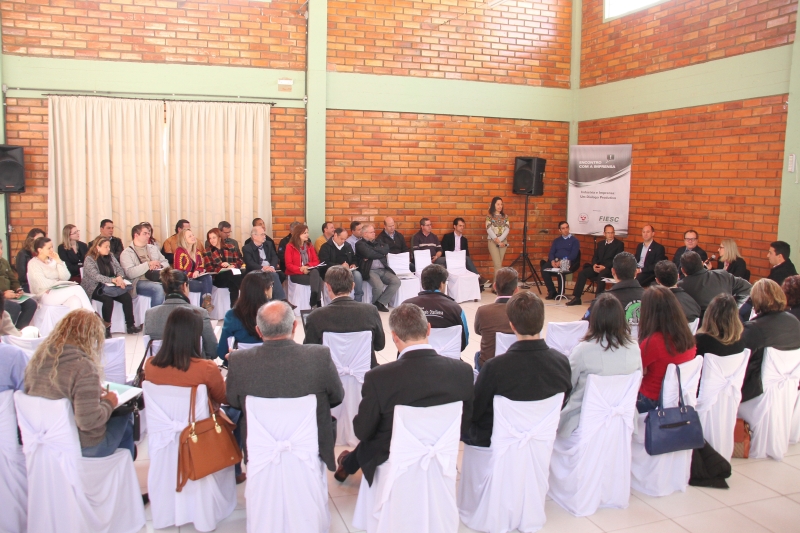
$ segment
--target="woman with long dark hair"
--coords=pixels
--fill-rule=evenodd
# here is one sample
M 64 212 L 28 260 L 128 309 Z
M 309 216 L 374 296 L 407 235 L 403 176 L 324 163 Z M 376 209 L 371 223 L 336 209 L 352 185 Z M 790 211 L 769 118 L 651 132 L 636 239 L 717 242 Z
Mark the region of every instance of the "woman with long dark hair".
M 226 312 L 217 349 L 217 355 L 227 363 L 227 358 L 229 351 L 229 338 L 233 337 L 238 343 L 260 343 L 261 339 L 256 330 L 256 316 L 259 308 L 272 299 L 272 292 L 273 280 L 270 274 L 256 271 L 246 274 L 241 285 L 240 296 L 233 308 Z
M 321 299 L 322 281 L 318 269 L 315 268 L 320 262 L 309 238 L 308 226 L 299 223 L 292 231 L 292 236 L 286 248 L 285 255 L 285 263 L 286 273 L 293 283 L 304 285 L 311 287 L 311 294 L 309 303 L 312 308 L 320 305 Z
M 507 249 L 508 245 L 507 239 L 510 229 L 508 217 L 504 211 L 504 206 L 502 198 L 498 197 L 494 197 L 491 201 L 489 210 L 485 222 L 488 238 L 488 243 L 489 251 L 493 264 L 493 279 L 497 272 L 502 266 L 503 259 Z
M 668 288 L 661 286 L 652 286 L 644 292 L 641 304 L 639 326 L 639 340 L 644 374 L 637 401 L 637 408 L 640 413 L 648 412 L 657 406 L 663 380 L 669 363 L 677 365 L 693 360 L 696 354 L 695 341 L 678 300 Z
M 21 286 L 24 292 L 30 292 L 27 276 L 27 269 L 28 263 L 34 256 L 33 244 L 38 238 L 46 236 L 46 232 L 39 228 L 32 228 L 27 234 L 21 248 L 17 254 L 15 261 L 15 265 Z
M 213 286 L 220 288 L 225 288 L 229 290 L 231 307 L 233 307 L 238 298 L 243 276 L 242 273 L 234 274 L 231 269 L 241 269 L 243 265 L 243 259 L 238 249 L 231 244 L 226 243 L 221 231 L 216 227 L 207 232 L 208 245 L 202 253 L 206 271 L 216 273 L 213 280 Z
M 702 325 L 695 336 L 697 355 L 713 354 L 719 356 L 727 356 L 741 353 L 746 348 L 742 339 L 743 327 L 738 315 L 738 306 L 732 295 L 723 293 L 718 295 L 711 300 L 704 315 Z

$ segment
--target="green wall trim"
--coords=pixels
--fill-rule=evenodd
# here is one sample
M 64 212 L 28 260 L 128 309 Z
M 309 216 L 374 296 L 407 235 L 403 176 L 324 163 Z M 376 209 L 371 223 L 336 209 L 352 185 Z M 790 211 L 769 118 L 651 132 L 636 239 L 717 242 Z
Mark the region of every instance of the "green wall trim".
M 581 56 L 582 36 L 582 0 L 573 0 L 572 5 L 571 50 L 570 77 L 571 97 L 571 110 L 569 136 L 569 145 L 576 145 L 578 141 L 578 126 L 577 113 L 579 102 L 580 91 L 578 89 L 580 85 Z
M 327 106 L 331 109 L 420 113 L 540 120 L 568 122 L 571 117 L 571 90 L 561 89 L 457 80 L 328 72 L 328 85 Z
M 326 147 L 326 105 L 327 83 L 326 69 L 327 61 L 327 0 L 310 0 L 309 5 L 307 59 L 308 84 L 306 89 L 308 97 L 306 130 L 307 134 L 306 159 L 305 218 L 312 241 L 321 234 L 321 225 L 325 221 Z
M 584 121 L 674 109 L 788 93 L 792 59 L 792 45 L 788 45 L 690 66 L 631 79 L 580 89 L 576 120 Z
M 800 183 L 800 173 L 795 162 L 795 172 L 788 172 L 788 163 L 790 155 L 800 156 L 800 43 L 797 39 L 792 46 L 790 83 L 788 92 L 789 96 L 789 101 L 784 149 L 784 163 L 782 176 L 781 197 L 777 238 L 790 244 L 792 260 L 795 264 L 800 264 Z M 800 30 L 800 19 L 798 19 L 796 31 Z

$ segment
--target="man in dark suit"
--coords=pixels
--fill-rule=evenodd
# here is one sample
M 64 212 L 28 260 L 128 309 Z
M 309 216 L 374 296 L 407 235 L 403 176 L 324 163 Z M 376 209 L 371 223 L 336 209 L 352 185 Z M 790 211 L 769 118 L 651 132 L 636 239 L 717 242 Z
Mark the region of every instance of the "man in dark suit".
M 372 303 L 380 312 L 388 312 L 388 306 L 401 286 L 401 281 L 389 267 L 387 257 L 389 246 L 377 240 L 373 224 L 364 224 L 361 229 L 362 238 L 357 241 L 355 249 L 359 263 L 359 269 L 363 279 L 370 284 L 372 291 Z
M 389 253 L 394 254 L 409 252 L 409 249 L 402 234 L 398 231 L 396 231 L 396 226 L 392 217 L 386 217 L 383 223 L 383 230 L 377 235 L 377 240 L 389 246 Z
M 540 335 L 544 322 L 544 302 L 532 292 L 522 292 L 513 296 L 505 306 L 511 327 L 517 339 L 503 356 L 491 358 L 483 364 L 475 385 L 475 396 L 471 426 L 463 441 L 474 446 L 490 447 L 493 427 L 493 398 L 499 395 L 514 401 L 539 401 L 564 392 L 562 407 L 566 404 L 572 389 L 570 363 L 566 356 L 550 348 Z
M 251 236 L 250 241 L 243 246 L 242 253 L 246 272 L 259 271 L 269 273 L 273 279 L 273 298 L 277 300 L 286 300 L 286 295 L 281 282 L 286 278 L 275 269 L 279 262 L 278 257 L 273 247 L 266 243 L 267 237 L 265 230 L 262 226 L 254 226 L 251 232 Z
M 605 283 L 600 279 L 612 277 L 611 270 L 614 257 L 619 253 L 624 252 L 624 242 L 615 238 L 615 230 L 613 226 L 609 224 L 604 227 L 604 235 L 605 239 L 597 245 L 591 264 L 586 266 L 580 273 L 576 282 L 573 293 L 573 298 L 565 305 L 570 306 L 582 304 L 581 297 L 586 281 L 591 280 L 595 281 L 596 291 L 596 295 L 601 294 L 605 288 Z
M 700 317 L 701 312 L 699 304 L 685 291 L 681 288 L 677 286 L 678 280 L 678 271 L 674 264 L 670 261 L 665 259 L 657 263 L 654 270 L 657 284 L 667 287 L 676 297 L 689 323 Z
M 272 301 L 259 308 L 257 319 L 257 331 L 264 341 L 262 345 L 255 348 L 234 351 L 229 356 L 229 368 L 226 382 L 228 404 L 244 412 L 239 422 L 242 438 L 245 443 L 247 434 L 245 400 L 247 395 L 264 398 L 297 398 L 312 394 L 317 398 L 317 417 L 319 456 L 330 470 L 335 470 L 334 441 L 330 408 L 340 404 L 344 397 L 344 390 L 328 347 L 313 345 L 298 345 L 293 339 L 296 323 L 293 311 L 286 302 Z
M 394 409 L 398 404 L 416 407 L 430 407 L 459 401 L 463 402 L 461 425 L 462 434 L 468 429 L 472 414 L 472 401 L 473 385 L 472 368 L 462 361 L 438 355 L 427 342 L 430 326 L 420 308 L 412 304 L 404 303 L 393 310 L 388 320 L 393 340 L 401 354 L 397 361 L 381 365 L 367 372 L 362 389 L 362 398 L 358 412 L 353 421 L 354 431 L 360 442 L 353 452 L 344 451 L 338 458 L 338 467 L 334 476 L 340 483 L 360 468 L 371 486 L 377 467 L 388 460 L 392 433 Z
M 357 266 L 357 261 L 354 250 L 347 240 L 348 236 L 347 231 L 342 228 L 335 228 L 332 237 L 321 246 L 319 252 L 319 260 L 329 266 L 320 267 L 320 274 L 324 279 L 328 268 L 333 265 L 337 265 L 346 266 L 351 269 Z M 361 274 L 358 270 L 351 270 L 355 285 L 354 292 L 354 300 L 357 302 L 362 302 L 363 294 L 363 278 Z
M 685 245 L 677 249 L 673 259 L 673 262 L 679 270 L 679 275 L 680 279 L 684 279 L 684 274 L 681 269 L 681 257 L 688 251 L 692 251 L 698 254 L 704 264 L 708 259 L 707 253 L 703 249 L 698 246 L 699 238 L 699 234 L 694 230 L 689 229 L 684 234 L 684 239 Z
M 472 273 L 479 274 L 470 256 L 468 246 L 468 240 L 463 234 L 465 227 L 465 222 L 463 218 L 459 217 L 453 220 L 453 231 L 442 236 L 441 244 L 443 255 L 436 263 L 446 266 L 446 252 L 461 251 L 466 251 L 466 268 Z M 486 280 L 480 277 L 479 282 L 482 286 Z
M 349 296 L 354 286 L 354 279 L 352 273 L 341 265 L 334 265 L 328 269 L 325 275 L 325 285 L 331 300 L 329 305 L 315 309 L 308 316 L 306 321 L 304 344 L 322 344 L 324 332 L 339 333 L 345 333 L 365 331 L 370 331 L 372 335 L 371 369 L 378 366 L 375 353 L 383 349 L 385 345 L 385 335 L 379 313 L 375 306 L 355 301 Z M 322 247 L 328 246 L 329 242 Z
M 724 270 L 706 270 L 699 255 L 691 250 L 683 254 L 681 258 L 681 270 L 686 277 L 677 284 L 699 304 L 702 316 L 712 299 L 719 294 L 731 294 L 737 301 L 737 305 L 742 305 L 749 297 L 751 286 L 748 282 L 741 278 L 736 277 Z
M 767 277 L 780 285 L 782 285 L 786 277 L 797 275 L 797 271 L 790 258 L 790 245 L 783 241 L 775 241 L 770 244 L 769 250 L 767 256 L 771 269 Z
M 637 263 L 638 271 L 636 279 L 642 287 L 646 287 L 655 281 L 655 275 L 654 270 L 656 263 L 666 258 L 665 248 L 660 244 L 654 241 L 655 231 L 652 225 L 649 224 L 644 226 L 642 230 L 643 242 L 638 244 L 634 256 Z

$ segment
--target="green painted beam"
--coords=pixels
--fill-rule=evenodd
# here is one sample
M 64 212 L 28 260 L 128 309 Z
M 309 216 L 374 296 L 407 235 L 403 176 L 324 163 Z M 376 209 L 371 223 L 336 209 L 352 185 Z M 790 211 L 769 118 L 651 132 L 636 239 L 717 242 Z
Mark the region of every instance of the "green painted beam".
M 307 58 L 308 85 L 306 89 L 308 98 L 307 113 L 306 180 L 305 195 L 306 221 L 309 226 L 312 242 L 321 232 L 321 226 L 325 219 L 326 148 L 327 45 L 327 0 L 310 0 L 309 5 Z
M 570 121 L 569 140 L 570 146 L 578 144 L 578 127 L 577 112 L 579 104 L 580 86 L 581 56 L 581 50 L 582 36 L 581 32 L 582 24 L 582 0 L 573 0 L 572 5 L 571 52 L 570 75 L 570 83 L 572 100 Z
M 800 156 L 800 43 L 796 39 L 792 46 L 790 83 L 788 92 L 789 96 L 789 102 L 784 150 L 784 162 L 782 178 L 781 197 L 778 230 L 778 238 L 789 243 L 792 249 L 792 261 L 796 264 L 800 264 L 800 182 L 800 172 L 797 167 L 797 162 L 793 172 L 788 171 L 788 163 L 791 155 Z M 800 29 L 800 19 L 798 19 L 796 28 Z

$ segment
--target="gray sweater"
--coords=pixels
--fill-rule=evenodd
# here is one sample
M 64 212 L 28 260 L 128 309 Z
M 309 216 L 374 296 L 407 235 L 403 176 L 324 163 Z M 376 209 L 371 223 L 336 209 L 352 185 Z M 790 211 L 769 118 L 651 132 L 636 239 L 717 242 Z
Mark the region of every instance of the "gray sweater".
M 99 283 L 112 283 L 114 278 L 102 275 L 99 270 L 96 260 L 89 256 L 87 256 L 84 261 L 83 271 L 81 279 L 81 285 L 90 300 Z M 119 276 L 124 278 L 124 272 L 118 261 L 113 255 L 109 254 L 110 260 L 115 273 L 115 277 Z

